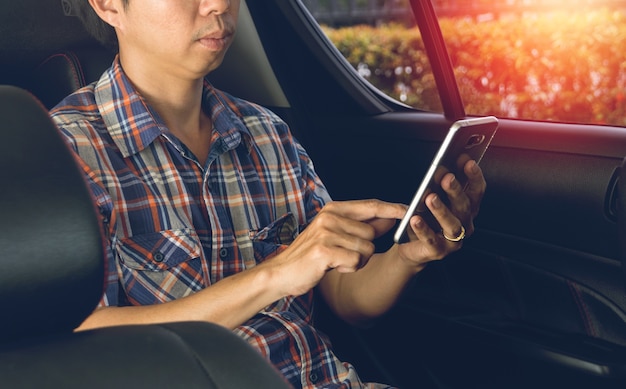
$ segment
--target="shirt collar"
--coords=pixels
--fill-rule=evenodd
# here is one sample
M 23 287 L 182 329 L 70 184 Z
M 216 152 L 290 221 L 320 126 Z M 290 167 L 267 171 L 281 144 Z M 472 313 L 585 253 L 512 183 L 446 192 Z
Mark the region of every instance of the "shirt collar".
M 124 157 L 138 153 L 147 147 L 157 138 L 161 135 L 169 132 L 164 122 L 136 90 L 124 72 L 117 56 L 112 67 L 100 78 L 95 88 L 96 102 L 105 124 L 110 135 Z M 251 139 L 250 132 L 244 123 L 243 118 L 235 103 L 223 93 L 215 89 L 209 82 L 205 80 L 203 91 L 203 109 L 211 118 L 214 130 L 220 139 L 221 146 L 228 150 L 233 149 L 240 145 L 243 138 L 249 151 Z

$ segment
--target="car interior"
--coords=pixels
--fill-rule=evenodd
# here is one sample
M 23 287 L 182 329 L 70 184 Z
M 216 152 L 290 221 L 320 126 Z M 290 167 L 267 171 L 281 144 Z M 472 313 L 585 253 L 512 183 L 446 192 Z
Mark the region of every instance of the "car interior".
M 340 321 L 319 300 L 316 313 L 317 324 L 331 339 L 340 358 L 354 364 L 363 379 L 404 388 L 557 388 L 622 388 L 626 382 L 626 205 L 626 132 L 624 127 L 520 120 L 499 118 L 499 130 L 481 164 L 488 186 L 473 236 L 464 242 L 463 249 L 425 268 L 411 285 L 395 308 L 368 328 L 356 328 Z M 284 384 L 275 371 L 228 331 L 207 323 L 112 328 L 82 333 L 72 332 L 98 303 L 104 278 L 100 235 L 83 181 L 45 112 L 73 90 L 97 80 L 115 56 L 86 34 L 67 1 L 0 0 L 0 122 L 2 127 L 0 205 L 0 248 L 5 269 L 0 276 L 0 301 L 5 312 L 0 343 L 0 381 L 14 387 L 109 387 L 121 383 L 147 387 L 283 388 Z M 411 2 L 436 78 L 444 113 L 428 112 L 410 108 L 386 96 L 362 79 L 337 51 L 299 0 L 241 1 L 239 30 L 222 66 L 207 77 L 218 88 L 270 108 L 284 119 L 308 152 L 334 200 L 371 198 L 408 203 L 452 121 L 466 116 L 430 1 Z M 375 242 L 379 251 L 392 244 L 392 231 Z M 123 354 L 141 365 L 124 363 Z M 159 368 L 167 357 L 168 369 Z

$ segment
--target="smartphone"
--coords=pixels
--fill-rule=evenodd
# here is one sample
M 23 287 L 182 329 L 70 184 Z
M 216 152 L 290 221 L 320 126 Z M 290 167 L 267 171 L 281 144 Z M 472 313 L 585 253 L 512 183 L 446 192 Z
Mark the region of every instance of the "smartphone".
M 425 204 L 425 199 L 431 192 L 436 192 L 442 201 L 447 204 L 447 196 L 439 184 L 444 175 L 449 172 L 453 173 L 462 186 L 467 185 L 467 178 L 463 171 L 463 167 L 470 159 L 479 163 L 490 144 L 498 127 L 498 119 L 492 116 L 487 117 L 469 118 L 456 121 L 450 127 L 448 133 L 430 165 L 410 204 L 406 213 L 400 222 L 394 235 L 394 242 L 401 243 L 408 241 L 408 228 L 410 219 L 414 215 L 419 213 L 435 232 L 441 229 L 437 221 Z

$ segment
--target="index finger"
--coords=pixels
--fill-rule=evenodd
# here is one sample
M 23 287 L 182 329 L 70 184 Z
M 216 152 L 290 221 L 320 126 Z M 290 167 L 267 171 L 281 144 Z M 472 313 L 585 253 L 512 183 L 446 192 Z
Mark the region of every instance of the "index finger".
M 358 221 L 368 221 L 374 219 L 401 219 L 404 215 L 407 209 L 406 205 L 387 202 L 375 199 L 367 199 L 363 200 L 339 201 L 328 203 L 325 208 L 329 211 L 350 219 Z

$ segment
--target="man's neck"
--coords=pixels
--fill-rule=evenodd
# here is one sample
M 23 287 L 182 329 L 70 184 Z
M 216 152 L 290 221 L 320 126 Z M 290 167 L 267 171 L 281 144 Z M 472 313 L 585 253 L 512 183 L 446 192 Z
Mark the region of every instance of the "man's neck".
M 202 109 L 203 77 L 192 78 L 185 74 L 177 73 L 178 69 L 167 69 L 153 64 L 145 63 L 133 57 L 128 58 L 120 53 L 120 62 L 123 69 L 135 88 L 147 102 L 158 114 L 172 132 L 176 133 L 189 131 L 194 132 L 199 130 L 200 117 L 203 113 Z
M 175 73 L 163 70 L 150 72 L 143 68 L 135 66 L 124 67 L 124 63 L 121 61 L 125 72 L 133 85 L 154 111 L 156 111 L 171 133 L 181 140 L 196 156 L 202 164 L 206 160 L 210 143 L 212 124 L 210 119 L 203 111 L 202 106 L 203 88 L 204 82 L 203 78 L 195 79 L 186 79 Z

